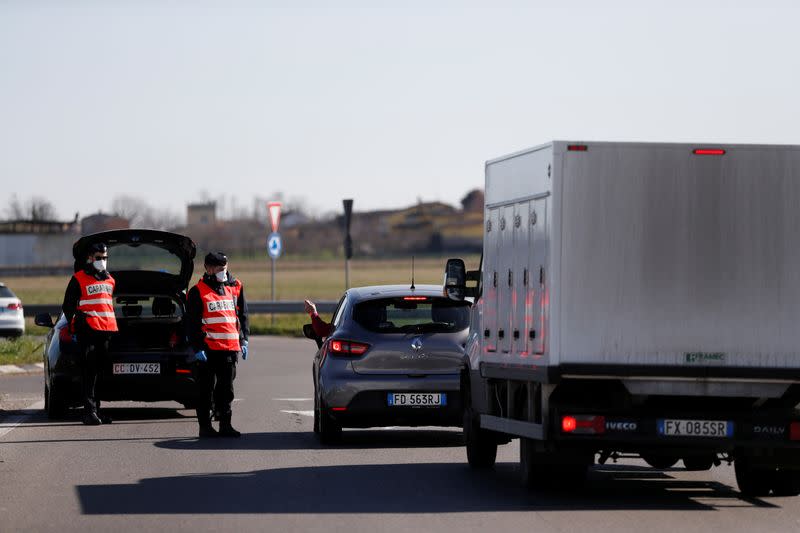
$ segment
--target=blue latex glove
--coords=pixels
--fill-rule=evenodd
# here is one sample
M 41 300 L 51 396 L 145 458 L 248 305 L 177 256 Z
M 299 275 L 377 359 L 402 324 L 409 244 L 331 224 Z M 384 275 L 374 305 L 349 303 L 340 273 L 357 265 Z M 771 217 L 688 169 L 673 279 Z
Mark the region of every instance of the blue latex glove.
M 243 340 L 241 344 L 241 351 L 243 360 L 247 360 L 248 352 L 248 342 L 247 340 Z
M 196 361 L 203 362 L 207 362 L 207 357 L 204 351 L 202 350 L 194 354 L 194 360 Z

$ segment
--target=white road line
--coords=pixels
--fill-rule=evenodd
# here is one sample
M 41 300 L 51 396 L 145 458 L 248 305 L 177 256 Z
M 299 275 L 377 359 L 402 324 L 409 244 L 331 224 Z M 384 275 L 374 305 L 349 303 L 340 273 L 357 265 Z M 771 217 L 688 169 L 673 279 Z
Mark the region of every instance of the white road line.
M 33 413 L 22 414 L 13 416 L 4 422 L 0 422 L 0 438 L 11 432 L 14 429 L 29 418 L 33 416 Z M 24 409 L 29 410 L 39 410 L 44 408 L 44 400 L 38 400 Z
M 273 398 L 273 401 L 311 401 L 314 399 L 312 398 Z
M 314 411 L 312 410 L 281 410 L 281 412 L 289 414 L 294 414 L 309 417 L 313 417 L 314 415 Z

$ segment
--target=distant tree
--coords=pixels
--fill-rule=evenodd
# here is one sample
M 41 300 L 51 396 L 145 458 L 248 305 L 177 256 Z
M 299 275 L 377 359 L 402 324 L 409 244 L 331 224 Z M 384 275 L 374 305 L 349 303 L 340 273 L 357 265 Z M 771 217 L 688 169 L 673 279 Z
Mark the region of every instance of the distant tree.
M 19 220 L 44 221 L 54 221 L 57 217 L 57 213 L 54 205 L 45 198 L 36 196 L 31 198 L 24 202 L 20 201 L 16 195 L 12 195 L 7 208 L 6 213 L 9 218 Z
M 466 194 L 461 200 L 461 204 L 464 211 L 481 211 L 483 210 L 485 198 L 483 190 L 479 189 L 474 189 Z
M 145 228 L 165 230 L 173 229 L 179 226 L 181 222 L 181 217 L 168 209 L 160 209 L 154 208 L 141 198 L 128 195 L 121 195 L 114 198 L 111 205 L 111 210 L 118 216 L 127 219 L 132 227 L 137 228 Z

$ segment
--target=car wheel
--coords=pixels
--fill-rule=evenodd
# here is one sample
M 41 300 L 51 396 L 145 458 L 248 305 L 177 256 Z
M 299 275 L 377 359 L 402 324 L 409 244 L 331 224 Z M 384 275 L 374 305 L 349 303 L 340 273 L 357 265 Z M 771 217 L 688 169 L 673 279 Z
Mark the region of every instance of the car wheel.
M 754 497 L 768 496 L 773 484 L 776 472 L 775 470 L 768 467 L 753 465 L 749 459 L 745 457 L 743 458 L 737 458 L 734 463 L 735 473 L 737 484 L 741 493 L 747 496 Z
M 60 393 L 60 389 L 54 385 L 49 386 L 45 384 L 44 394 L 45 400 L 45 411 L 49 419 L 57 419 L 62 418 L 66 415 L 67 408 L 66 404 Z
M 484 429 L 480 428 L 479 419 L 470 407 L 464 408 L 463 421 L 463 429 L 465 438 L 468 463 L 472 468 L 479 469 L 491 468 L 495 464 L 498 445 L 496 440 L 492 434 Z
M 329 445 L 337 443 L 341 438 L 342 430 L 342 426 L 339 424 L 328 414 L 327 409 L 324 403 L 320 401 L 319 403 L 320 407 L 319 411 L 318 430 L 319 428 L 318 436 L 321 443 Z
M 313 424 L 313 431 L 316 435 L 320 435 L 320 412 L 319 399 L 317 391 L 315 386 L 314 397 L 314 401 Z
M 641 458 L 650 466 L 657 469 L 668 469 L 674 466 L 678 462 L 679 458 L 671 455 L 667 455 L 644 453 L 646 454 L 641 454 Z

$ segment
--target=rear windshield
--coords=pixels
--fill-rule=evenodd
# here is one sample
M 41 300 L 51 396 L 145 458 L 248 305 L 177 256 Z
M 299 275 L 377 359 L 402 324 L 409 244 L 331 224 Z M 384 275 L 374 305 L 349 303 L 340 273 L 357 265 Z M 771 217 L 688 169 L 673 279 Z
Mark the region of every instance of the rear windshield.
M 158 271 L 178 275 L 181 270 L 181 261 L 179 257 L 160 247 L 148 244 L 133 245 L 125 244 L 119 244 L 109 248 L 108 271 Z
M 371 331 L 383 333 L 409 333 L 432 332 L 447 333 L 460 331 L 467 328 L 469 324 L 469 310 L 470 304 L 466 302 L 455 302 L 445 298 L 415 297 L 410 297 L 370 300 L 355 305 L 353 316 L 355 321 L 363 327 Z
M 171 298 L 166 296 L 132 295 L 119 296 L 115 298 L 115 314 L 118 319 L 179 319 L 182 315 L 182 308 Z
M 0 288 L 0 297 L 5 298 L 12 298 L 16 297 L 14 293 L 8 288 L 4 286 L 3 286 L 1 287 Z

